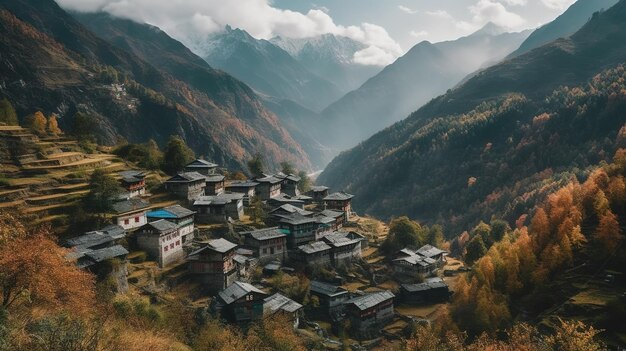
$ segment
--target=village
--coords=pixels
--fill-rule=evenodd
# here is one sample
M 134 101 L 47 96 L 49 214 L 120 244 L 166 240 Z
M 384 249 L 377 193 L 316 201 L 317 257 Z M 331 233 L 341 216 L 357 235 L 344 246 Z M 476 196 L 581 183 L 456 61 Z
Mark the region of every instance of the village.
M 60 243 L 72 251 L 67 258 L 75 261 L 78 266 L 95 274 L 100 281 L 113 280 L 117 293 L 124 294 L 132 291 L 165 301 L 184 299 L 194 308 L 206 310 L 223 320 L 243 328 L 253 322 L 279 313 L 288 317 L 301 336 L 320 340 L 328 348 L 338 347 L 342 338 L 363 345 L 374 345 L 382 340 L 399 340 L 403 331 L 410 323 L 426 323 L 435 318 L 451 296 L 456 279 L 464 270 L 461 262 L 449 257 L 447 252 L 431 245 L 406 247 L 386 257 L 378 249 L 388 230 L 384 224 L 371 218 L 360 216 L 352 210 L 353 195 L 320 185 L 311 185 L 303 193 L 299 175 L 280 172 L 242 180 L 226 180 L 228 171 L 209 161 L 196 158 L 170 177 L 155 183 L 153 172 L 142 170 L 123 160 L 109 160 L 98 154 L 82 156 L 65 148 L 66 141 L 44 141 L 62 147 L 54 155 L 55 159 L 73 158 L 57 166 L 90 165 L 97 169 L 103 168 L 119 182 L 119 190 L 106 217 L 109 223 L 97 229 L 63 238 Z M 4 139 L 37 138 L 24 134 L 25 130 L 4 127 Z M 19 200 L 2 204 L 17 207 Z M 48 161 L 30 161 L 38 166 Z

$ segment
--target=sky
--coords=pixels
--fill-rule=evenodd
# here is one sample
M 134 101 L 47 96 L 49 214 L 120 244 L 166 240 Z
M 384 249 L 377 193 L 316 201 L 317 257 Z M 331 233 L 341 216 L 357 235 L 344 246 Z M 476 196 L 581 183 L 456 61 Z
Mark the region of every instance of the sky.
M 454 39 L 470 34 L 490 21 L 512 32 L 537 27 L 551 21 L 576 0 L 60 0 L 55 0 L 64 8 L 76 11 L 89 12 L 105 11 L 113 15 L 151 24 L 159 27 L 170 35 L 191 47 L 211 34 L 222 30 L 227 25 L 245 30 L 255 37 L 261 39 L 269 39 L 275 36 L 303 38 L 329 33 L 348 37 L 365 44 L 366 48 L 354 55 L 354 61 L 359 64 L 384 66 L 391 63 L 414 45 L 424 40 L 435 42 Z

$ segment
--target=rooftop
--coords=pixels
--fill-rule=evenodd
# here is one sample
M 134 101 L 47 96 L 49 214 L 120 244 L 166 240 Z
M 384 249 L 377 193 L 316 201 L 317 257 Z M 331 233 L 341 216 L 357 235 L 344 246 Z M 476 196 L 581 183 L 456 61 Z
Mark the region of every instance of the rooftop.
M 147 213 L 147 217 L 150 218 L 173 219 L 176 219 L 188 217 L 194 215 L 196 211 L 192 211 L 186 208 L 179 205 L 174 205 L 172 206 L 166 207 L 159 210 L 152 211 Z
M 278 238 L 286 237 L 286 234 L 282 230 L 277 227 L 268 228 L 262 229 L 247 232 L 243 232 L 240 234 L 249 235 L 257 240 L 268 240 Z
M 196 206 L 222 205 L 230 203 L 234 201 L 238 201 L 243 199 L 244 195 L 240 193 L 222 193 L 222 194 L 211 196 L 201 196 L 195 201 L 193 205 Z
M 330 296 L 337 294 L 347 294 L 348 292 L 342 287 L 323 282 L 314 280 L 310 282 L 310 291 L 321 294 L 325 295 Z
M 320 212 L 319 214 L 323 215 L 323 216 L 335 218 L 342 217 L 344 216 L 344 212 L 340 211 L 330 210 L 327 209 Z
M 260 178 L 256 178 L 255 181 L 259 183 L 264 183 L 277 184 L 282 182 L 282 179 L 269 175 L 271 176 L 266 175 L 266 176 Z
M 401 287 L 405 290 L 409 292 L 413 292 L 426 291 L 431 289 L 444 288 L 448 287 L 447 283 L 441 278 L 437 277 L 432 278 L 427 278 L 424 282 L 416 284 L 402 284 Z
M 346 201 L 351 199 L 355 196 L 344 192 L 337 192 L 329 195 L 324 198 L 325 201 Z
M 311 186 L 309 191 L 312 192 L 321 192 L 329 190 L 330 189 L 326 186 Z
M 298 249 L 306 254 L 311 254 L 328 250 L 332 249 L 330 248 L 332 247 L 322 241 L 316 241 L 300 246 L 298 246 Z
M 225 239 L 222 238 L 218 239 L 212 240 L 208 242 L 208 246 L 213 250 L 218 252 L 223 253 L 227 252 L 237 247 L 237 244 L 235 244 Z
M 214 163 L 204 160 L 200 159 L 196 159 L 185 166 L 185 168 L 214 168 L 218 167 L 218 165 Z
M 182 183 L 198 181 L 203 180 L 203 182 L 206 178 L 207 177 L 197 172 L 181 172 L 167 180 L 166 183 Z
M 142 210 L 147 208 L 151 205 L 148 201 L 138 198 L 132 198 L 130 199 L 114 203 L 112 206 L 114 213 L 121 214 L 136 211 Z
M 287 297 L 279 293 L 275 293 L 275 294 L 271 296 L 264 299 L 264 312 L 269 313 L 275 313 L 281 310 L 290 313 L 296 312 L 304 306 Z
M 314 218 L 306 217 L 299 213 L 294 213 L 284 216 L 280 216 L 278 220 L 279 223 L 284 223 L 294 225 L 299 225 L 309 223 L 315 223 L 318 221 Z
M 256 187 L 260 183 L 249 180 L 245 180 L 247 181 L 234 181 L 226 185 L 227 189 L 229 187 L 238 187 L 245 188 Z
M 117 225 L 110 225 L 99 230 L 88 232 L 83 235 L 66 240 L 66 245 L 72 247 L 79 246 L 87 248 L 103 244 L 104 243 L 123 238 L 126 234 L 126 231 L 121 227 Z
M 304 216 L 309 216 L 313 214 L 313 213 L 314 212 L 305 210 L 290 204 L 284 204 L 270 211 L 270 213 L 273 213 L 282 210 L 288 213 L 298 213 Z
M 150 226 L 160 232 L 165 232 L 177 229 L 177 225 L 175 223 L 162 219 L 146 224 L 144 227 L 146 226 Z
M 236 281 L 225 289 L 221 291 L 218 295 L 226 304 L 230 304 L 238 300 L 243 297 L 252 292 L 264 295 L 267 294 L 250 284 L 238 281 Z
M 394 298 L 395 296 L 392 292 L 387 290 L 386 291 L 371 293 L 361 296 L 355 297 L 343 303 L 347 304 L 351 304 L 357 307 L 358 309 L 363 310 L 374 307 L 381 303 L 389 300 Z
M 418 254 L 429 258 L 442 254 L 447 252 L 445 251 L 437 248 L 431 245 L 424 245 L 415 252 Z
M 225 176 L 221 175 L 211 175 L 206 177 L 206 182 L 217 183 L 217 182 L 221 182 L 225 180 Z
M 344 246 L 354 244 L 361 242 L 361 239 L 353 239 L 349 232 L 334 232 L 324 236 L 323 240 L 336 247 L 340 246 Z

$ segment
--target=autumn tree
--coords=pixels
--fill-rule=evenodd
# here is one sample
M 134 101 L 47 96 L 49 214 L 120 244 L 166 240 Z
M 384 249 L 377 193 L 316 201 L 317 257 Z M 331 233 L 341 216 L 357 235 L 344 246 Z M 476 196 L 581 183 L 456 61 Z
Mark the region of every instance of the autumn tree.
M 4 98 L 5 99 L 0 100 L 0 124 L 3 123 L 7 125 L 18 125 L 18 118 L 16 113 L 12 105 L 8 99 Z
M 300 180 L 298 183 L 298 190 L 302 193 L 304 193 L 310 190 L 311 185 L 311 181 L 306 171 L 301 171 L 297 173 Z
M 31 236 L 9 241 L 0 247 L 0 283 L 1 303 L 2 307 L 9 310 L 19 304 L 27 304 L 50 310 L 70 310 L 74 313 L 90 311 L 95 304 L 94 277 L 90 274 L 81 270 L 72 262 L 65 257 L 70 252 L 58 246 L 51 238 L 47 232 L 42 232 Z
M 53 114 L 48 117 L 46 127 L 46 132 L 51 135 L 57 135 L 62 133 L 61 129 L 59 128 L 57 119 L 56 115 Z
M 554 350 L 567 351 L 578 351 L 582 350 L 589 351 L 597 351 L 606 350 L 605 345 L 595 340 L 595 337 L 602 331 L 586 325 L 580 321 L 571 321 L 571 322 L 560 320 L 560 325 L 557 326 L 554 334 L 545 338 L 547 344 Z
M 5 243 L 22 238 L 26 236 L 27 232 L 24 226 L 17 216 L 9 212 L 4 210 L 0 212 L 0 247 L 4 245 Z
M 38 111 L 33 114 L 26 117 L 25 120 L 25 126 L 38 135 L 45 135 L 46 133 L 47 120 L 42 112 Z
M 248 170 L 252 177 L 257 178 L 263 177 L 264 171 L 264 165 L 263 158 L 261 154 L 257 152 L 258 153 L 254 154 L 252 158 L 247 162 Z
M 193 161 L 195 154 L 187 145 L 181 137 L 177 135 L 172 135 L 169 139 L 164 150 L 164 155 L 163 170 L 169 174 L 174 174 L 182 170 L 184 166 Z
M 621 229 L 618 221 L 616 216 L 611 211 L 607 211 L 600 217 L 600 221 L 598 226 L 596 230 L 596 237 L 600 245 L 602 251 L 613 253 L 619 246 L 621 239 Z

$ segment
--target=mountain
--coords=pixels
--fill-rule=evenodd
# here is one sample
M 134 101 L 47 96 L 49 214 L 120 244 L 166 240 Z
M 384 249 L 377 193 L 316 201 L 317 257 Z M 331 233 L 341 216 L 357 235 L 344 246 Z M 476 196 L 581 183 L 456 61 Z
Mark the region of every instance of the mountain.
M 560 38 L 564 38 L 573 34 L 581 28 L 591 17 L 595 12 L 607 9 L 616 4 L 619 0 L 578 0 L 573 4 L 562 14 L 550 23 L 544 25 L 537 29 L 523 42 L 519 48 L 510 55 L 512 57 L 518 56 L 531 50 Z
M 417 44 L 403 56 L 370 79 L 359 88 L 347 94 L 321 112 L 323 125 L 330 127 L 320 132 L 320 137 L 326 137 L 322 141 L 338 150 L 343 150 L 353 146 L 380 130 L 398 121 L 431 99 L 452 87 L 464 77 L 480 68 L 486 63 L 500 60 L 517 48 L 529 33 L 505 33 L 495 25 L 489 24 L 484 28 L 469 36 L 452 41 L 433 44 L 426 41 Z
M 287 52 L 306 68 L 315 74 L 334 84 L 345 93 L 356 89 L 368 79 L 381 71 L 382 67 L 374 66 L 368 66 L 355 63 L 353 59 L 356 52 L 367 48 L 366 45 L 346 37 L 329 34 L 324 34 L 319 36 L 299 39 L 279 37 L 273 38 L 269 41 L 280 47 Z
M 112 144 L 122 137 L 132 142 L 141 142 L 152 138 L 162 145 L 171 134 L 180 134 L 196 152 L 224 165 L 243 169 L 246 159 L 256 152 L 263 152 L 270 167 L 277 166 L 281 161 L 289 160 L 303 168 L 311 167 L 306 154 L 281 125 L 277 117 L 265 109 L 259 99 L 248 86 L 224 73 L 213 69 L 179 43 L 153 27 L 141 26 L 128 22 L 116 29 L 113 25 L 106 30 L 117 32 L 109 38 L 114 45 L 94 34 L 51 0 L 0 0 L 2 19 L 0 26 L 0 55 L 3 63 L 0 67 L 0 95 L 9 99 L 23 116 L 36 110 L 59 114 L 62 128 L 69 128 L 76 112 L 87 113 L 98 121 L 97 133 L 100 142 Z
M 311 72 L 284 50 L 268 41 L 255 39 L 245 31 L 227 26 L 225 31 L 211 35 L 206 42 L 197 45 L 197 51 L 201 51 L 201 56 L 212 66 L 223 70 L 247 83 L 255 90 L 261 94 L 275 98 L 291 100 L 311 110 L 319 111 L 341 95 L 340 89 L 335 85 Z
M 481 220 L 488 220 L 494 215 L 512 222 L 531 209 L 541 195 L 573 179 L 585 179 L 588 167 L 610 159 L 618 146 L 624 146 L 624 132 L 626 100 L 625 68 L 622 64 L 626 59 L 626 0 L 622 0 L 604 13 L 594 15 L 584 27 L 569 38 L 561 39 L 484 70 L 461 86 L 433 100 L 402 121 L 378 133 L 366 141 L 335 158 L 318 179 L 320 183 L 355 194 L 354 208 L 358 211 L 384 217 L 407 215 L 429 222 L 439 222 L 445 225 L 451 234 L 456 234 Z

